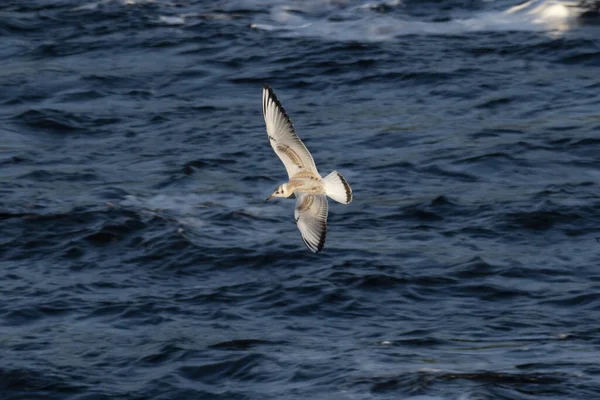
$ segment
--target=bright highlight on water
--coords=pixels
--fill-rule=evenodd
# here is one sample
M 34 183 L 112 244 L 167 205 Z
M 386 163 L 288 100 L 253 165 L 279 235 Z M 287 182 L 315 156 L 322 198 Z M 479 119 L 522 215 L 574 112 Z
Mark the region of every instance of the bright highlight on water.
M 340 203 L 347 204 L 352 201 L 352 190 L 342 175 L 335 171 L 323 178 L 318 172 L 311 154 L 296 134 L 293 125 L 286 112 L 270 87 L 265 85 L 263 89 L 263 114 L 266 126 L 266 130 L 272 147 L 283 163 L 288 173 L 289 181 L 278 186 L 268 200 L 274 197 L 282 197 L 286 198 L 295 196 L 297 200 L 294 215 L 296 221 L 304 242 L 311 251 L 316 253 L 322 250 L 326 241 L 328 208 L 327 196 Z

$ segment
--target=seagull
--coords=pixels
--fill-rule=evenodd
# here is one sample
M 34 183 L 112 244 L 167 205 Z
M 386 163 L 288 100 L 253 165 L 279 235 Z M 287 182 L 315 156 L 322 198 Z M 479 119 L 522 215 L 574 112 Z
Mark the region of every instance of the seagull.
M 270 87 L 266 84 L 263 89 L 262 105 L 267 134 L 272 147 L 285 166 L 288 175 L 289 181 L 278 186 L 275 190 L 266 200 L 276 197 L 288 198 L 293 196 L 297 199 L 294 216 L 303 240 L 307 247 L 314 253 L 321 251 L 325 244 L 327 229 L 328 205 L 327 196 L 340 203 L 347 204 L 352 201 L 352 189 L 342 175 L 336 171 L 332 172 L 323 179 L 318 172 L 314 161 L 309 151 L 296 134 L 292 123 L 283 107 Z

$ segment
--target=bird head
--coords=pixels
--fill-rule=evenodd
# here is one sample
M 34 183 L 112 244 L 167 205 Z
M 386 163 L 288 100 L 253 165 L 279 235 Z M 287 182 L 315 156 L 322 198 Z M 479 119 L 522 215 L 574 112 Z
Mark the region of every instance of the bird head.
M 278 186 L 270 196 L 266 199 L 267 201 L 275 197 L 282 197 L 286 198 L 291 196 L 292 192 L 289 190 L 288 185 L 284 183 L 284 184 Z

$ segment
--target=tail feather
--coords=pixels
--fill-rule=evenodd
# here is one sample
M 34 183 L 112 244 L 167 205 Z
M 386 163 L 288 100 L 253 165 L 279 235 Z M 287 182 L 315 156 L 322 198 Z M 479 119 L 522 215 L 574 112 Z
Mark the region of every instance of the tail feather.
M 328 175 L 324 178 L 325 184 L 325 188 L 327 196 L 338 202 L 343 204 L 347 204 L 351 202 L 353 197 L 351 188 L 343 176 L 336 171 L 333 171 Z

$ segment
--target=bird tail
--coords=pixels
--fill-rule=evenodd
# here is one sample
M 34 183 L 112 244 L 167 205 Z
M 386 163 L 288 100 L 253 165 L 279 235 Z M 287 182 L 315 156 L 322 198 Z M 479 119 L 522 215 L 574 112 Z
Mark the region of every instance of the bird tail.
M 349 204 L 352 200 L 352 189 L 342 175 L 337 172 L 338 171 L 333 171 L 328 175 L 324 178 L 326 195 L 338 202 L 344 204 Z

